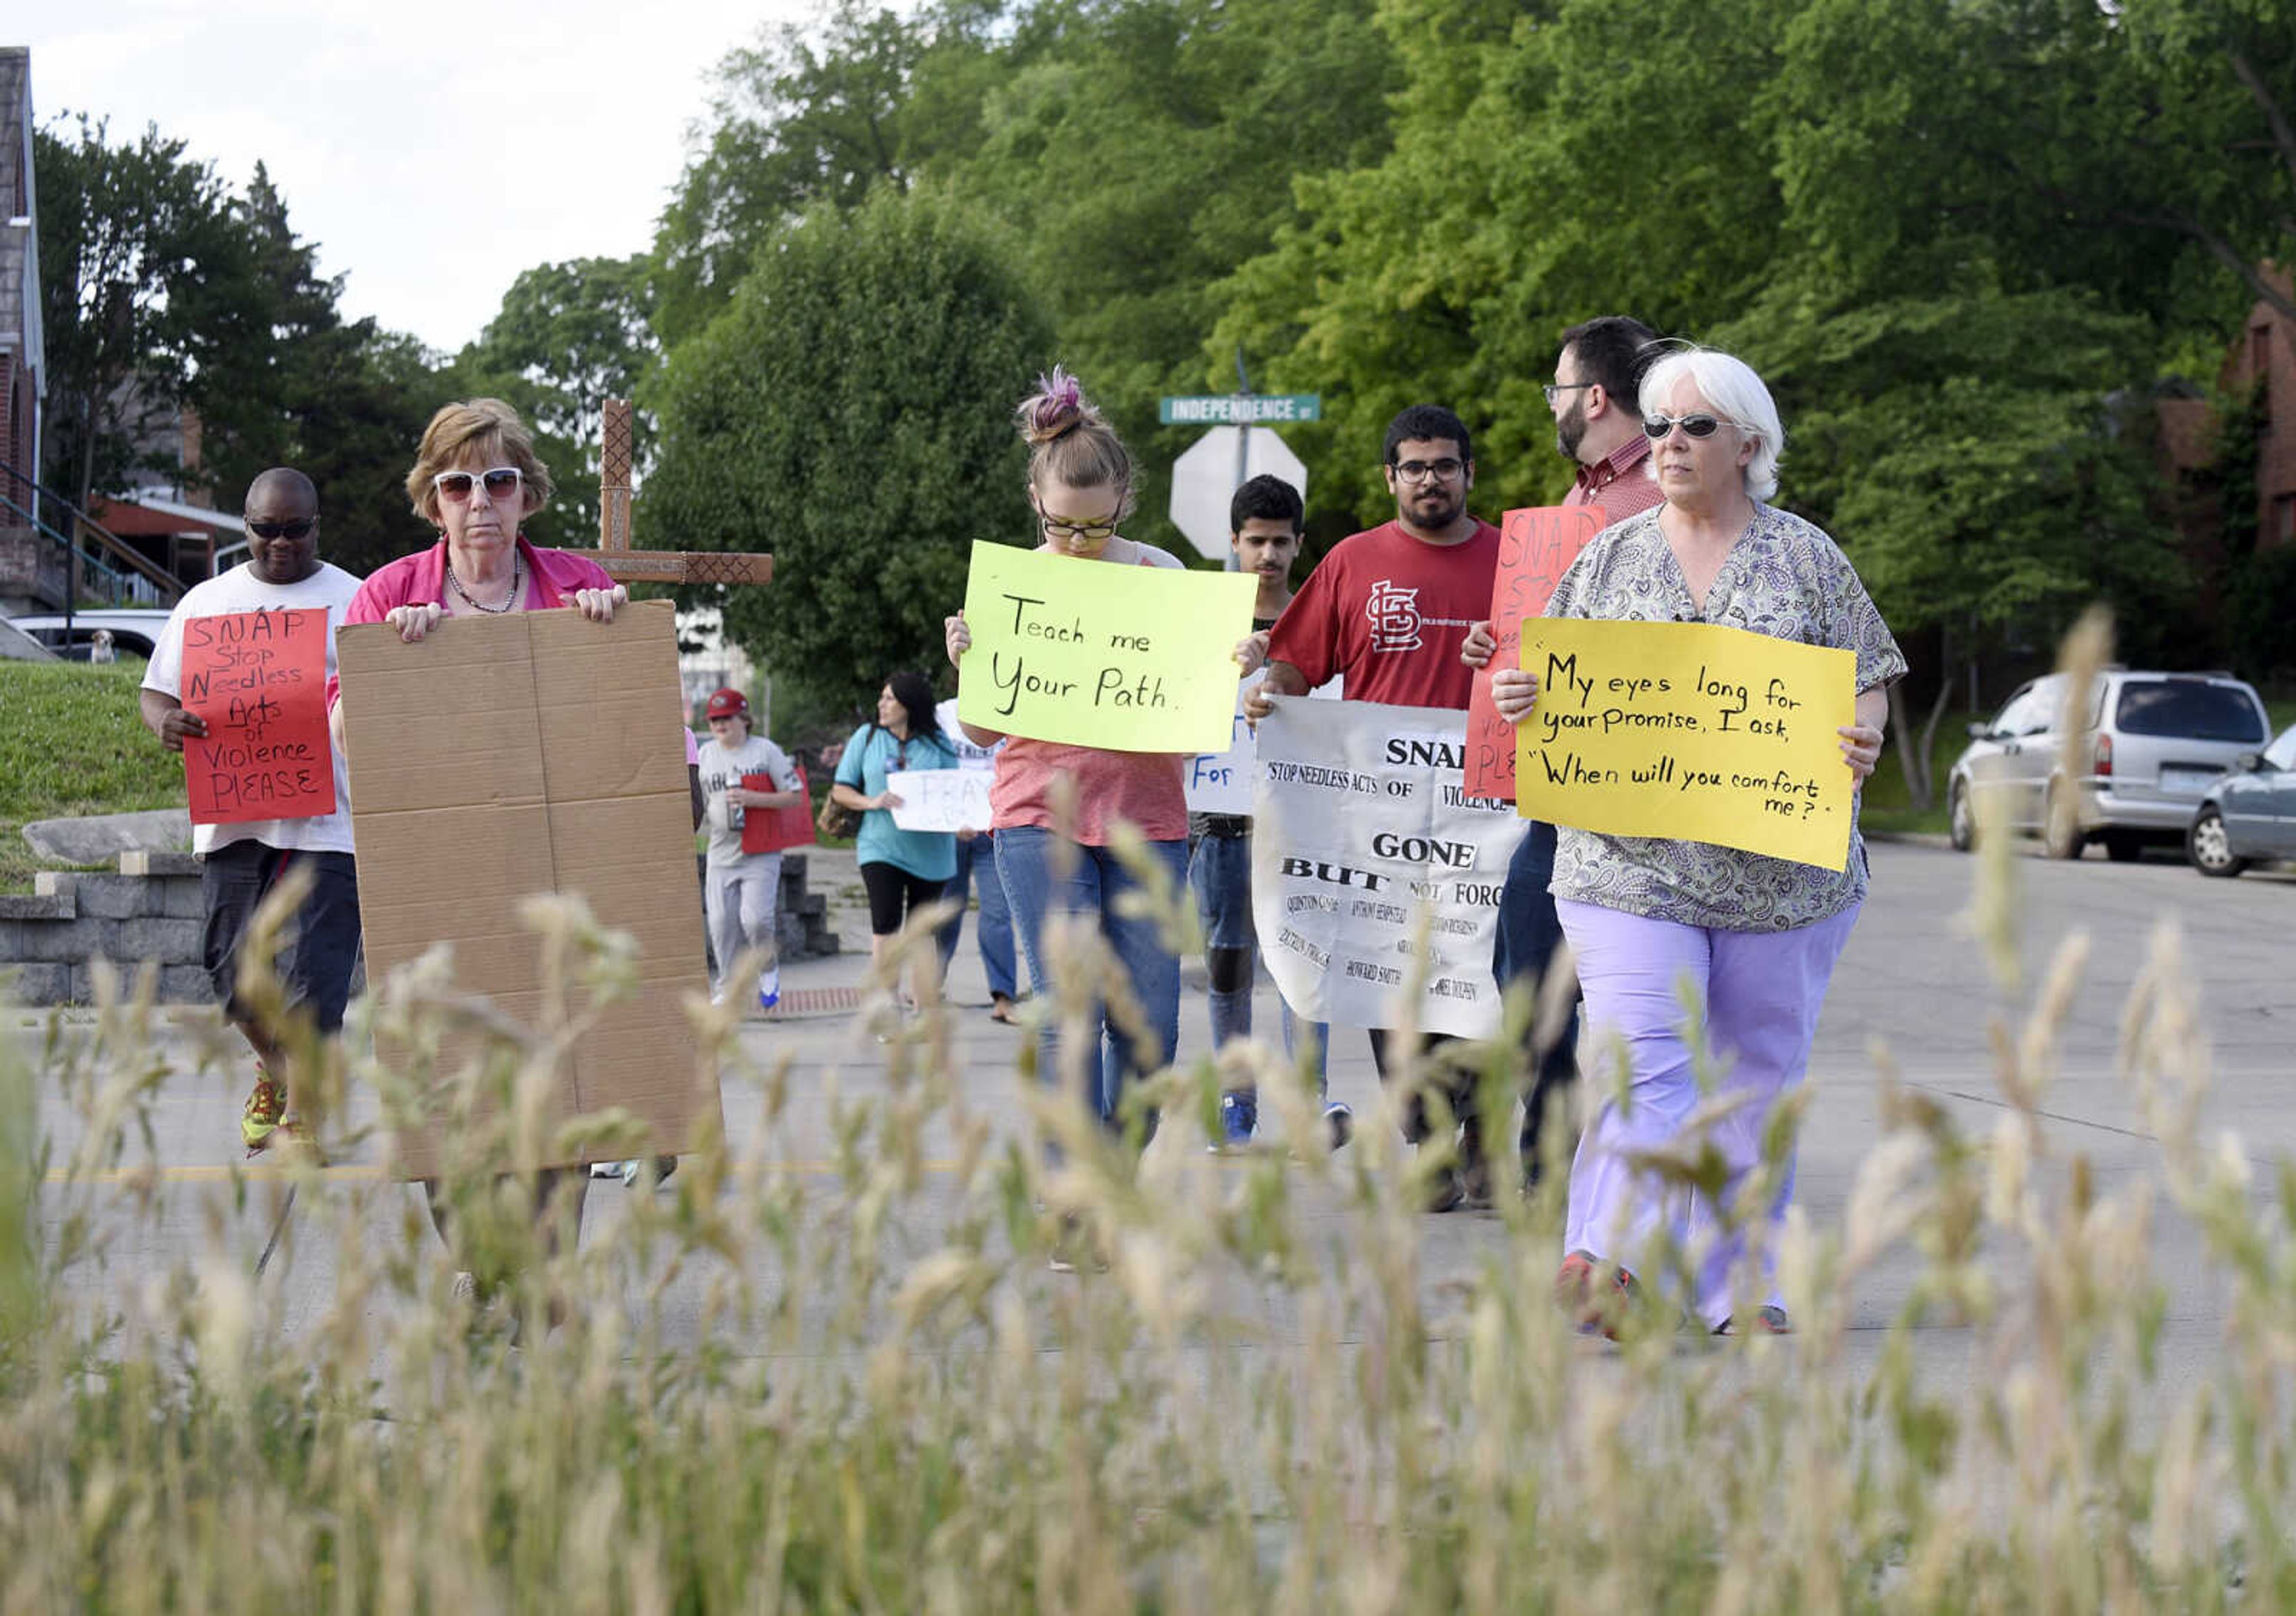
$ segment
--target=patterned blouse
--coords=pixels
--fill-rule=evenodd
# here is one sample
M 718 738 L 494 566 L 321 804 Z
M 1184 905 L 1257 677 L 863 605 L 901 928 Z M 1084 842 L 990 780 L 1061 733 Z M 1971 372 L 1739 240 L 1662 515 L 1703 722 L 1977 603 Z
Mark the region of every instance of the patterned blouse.
M 1728 554 L 1702 604 L 1693 600 L 1686 579 L 1659 526 L 1660 506 L 1600 532 L 1559 583 L 1546 609 L 1549 616 L 1644 621 L 1704 621 L 1855 652 L 1858 692 L 1889 685 L 1907 672 L 1907 664 L 1849 560 L 1828 536 L 1811 523 L 1766 504 L 1758 504 L 1753 521 Z M 1611 836 L 1562 826 L 1551 892 L 1557 897 L 1691 925 L 1735 931 L 1779 931 L 1815 924 L 1862 902 L 1869 880 L 1863 843 L 1853 821 L 1849 858 L 1842 873 L 1692 841 Z

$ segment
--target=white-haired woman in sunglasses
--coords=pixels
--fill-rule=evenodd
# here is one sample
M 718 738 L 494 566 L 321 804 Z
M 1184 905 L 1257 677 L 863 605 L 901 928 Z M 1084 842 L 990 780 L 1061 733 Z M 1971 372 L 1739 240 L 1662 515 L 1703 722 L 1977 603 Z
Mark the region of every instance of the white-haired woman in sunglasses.
M 1598 1042 L 1617 1038 L 1627 1052 L 1628 1091 L 1603 1100 L 1573 1160 L 1558 1299 L 1588 1328 L 1611 1328 L 1639 1289 L 1637 1268 L 1669 1251 L 1680 1255 L 1689 1309 L 1716 1333 L 1790 1329 L 1775 1277 L 1775 1238 L 1794 1190 L 1791 1146 L 1775 1180 L 1756 1173 L 1772 1111 L 1804 1078 L 1825 987 L 1867 890 L 1867 865 L 1856 830 L 1842 873 L 1689 841 L 1611 836 L 1562 828 L 1551 892 L 1576 958 L 1589 1023 Z M 1824 531 L 1770 504 L 1784 433 L 1767 389 L 1749 365 L 1727 355 L 1693 348 L 1660 358 L 1643 379 L 1640 400 L 1663 504 L 1600 532 L 1566 574 L 1546 607 L 1550 617 L 1713 623 L 1855 653 L 1856 721 L 1839 731 L 1845 766 L 1861 788 L 1882 748 L 1887 688 L 1907 665 L 1847 557 Z M 1678 1143 L 1702 1103 L 1697 1068 L 1710 1052 L 1724 1102 L 1701 1128 L 1728 1169 L 1718 1197 L 1680 1191 L 1636 1166 L 1636 1158 Z M 1502 715 L 1521 723 L 1537 706 L 1538 679 L 1519 669 L 1495 673 L 1493 693 Z

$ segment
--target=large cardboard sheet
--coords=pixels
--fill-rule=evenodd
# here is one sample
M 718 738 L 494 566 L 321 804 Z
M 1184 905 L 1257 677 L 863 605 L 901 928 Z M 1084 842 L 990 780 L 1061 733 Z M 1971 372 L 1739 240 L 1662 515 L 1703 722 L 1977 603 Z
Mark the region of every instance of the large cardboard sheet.
M 699 1072 L 696 1039 L 681 1000 L 707 988 L 672 617 L 668 602 L 625 606 L 611 625 L 590 624 L 571 610 L 447 619 L 412 646 L 382 624 L 342 628 L 338 645 L 368 979 L 376 983 L 441 941 L 453 947 L 455 982 L 524 1026 L 546 1034 L 542 940 L 519 922 L 520 905 L 535 893 L 579 894 L 600 922 L 634 938 L 640 983 L 635 994 L 606 1008 L 563 1070 L 545 1122 L 620 1107 L 651 1129 L 643 1154 L 683 1150 L 697 1125 L 718 1126 L 715 1078 Z M 403 1178 L 436 1176 L 442 1144 L 435 1127 L 400 1132 L 393 1141 L 392 1170 Z M 480 1051 L 479 1034 L 458 1031 L 441 1046 L 439 1070 L 458 1071 Z M 381 1059 L 405 1058 L 386 1044 Z

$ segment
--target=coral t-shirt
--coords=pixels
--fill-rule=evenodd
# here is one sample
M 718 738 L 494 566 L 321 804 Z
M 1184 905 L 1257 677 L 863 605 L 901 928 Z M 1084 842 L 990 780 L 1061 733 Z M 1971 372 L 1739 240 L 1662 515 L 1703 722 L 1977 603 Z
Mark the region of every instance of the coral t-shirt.
M 1415 538 L 1393 521 L 1342 540 L 1316 568 L 1273 629 L 1268 656 L 1296 667 L 1312 690 L 1341 675 L 1347 700 L 1398 705 L 1464 710 L 1472 693 L 1474 671 L 1459 660 L 1470 628 L 1490 616 L 1501 534 L 1498 529 L 1478 520 L 1472 537 L 1454 546 L 1437 546 Z
M 1103 847 L 1111 844 L 1115 823 L 1130 822 L 1150 841 L 1185 841 L 1188 833 L 1184 757 L 1178 754 L 1126 752 L 1012 736 L 997 750 L 991 789 L 992 828 L 1000 831 L 1018 826 L 1053 828 L 1057 824 L 1056 800 L 1065 776 L 1074 792 L 1073 837 L 1079 845 Z M 1143 544 L 1140 565 L 1178 567 L 1183 564 L 1165 552 Z

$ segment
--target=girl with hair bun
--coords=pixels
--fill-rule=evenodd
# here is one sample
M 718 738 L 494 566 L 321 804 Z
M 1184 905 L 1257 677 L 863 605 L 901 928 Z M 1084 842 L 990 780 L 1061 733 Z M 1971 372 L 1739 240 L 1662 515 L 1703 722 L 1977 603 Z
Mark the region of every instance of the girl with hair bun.
M 1041 988 L 1054 979 L 1046 953 L 1046 918 L 1058 912 L 1095 925 L 1129 980 L 1151 1039 L 1141 1044 L 1095 1006 L 1100 1059 L 1083 1061 L 1083 1099 L 1105 1127 L 1118 1128 L 1124 1084 L 1172 1059 L 1178 1031 L 1179 963 L 1154 916 L 1124 914 L 1121 895 L 1140 884 L 1116 856 L 1112 843 L 1119 822 L 1136 827 L 1177 891 L 1185 885 L 1188 843 L 1182 755 L 1129 752 L 1013 737 L 998 755 L 991 794 L 996 863 L 1032 978 Z M 1119 535 L 1135 494 L 1132 461 L 1119 438 L 1070 374 L 1057 365 L 1014 410 L 1020 433 L 1029 446 L 1029 489 L 1040 535 L 1039 553 L 1122 566 L 1181 567 L 1169 553 Z M 1046 1081 L 1058 1080 L 1056 1017 L 1047 1016 L 1041 1026 L 1039 1070 Z M 959 669 L 972 637 L 961 613 L 946 619 L 947 653 Z M 965 723 L 966 736 L 985 748 L 1006 738 L 996 731 Z

